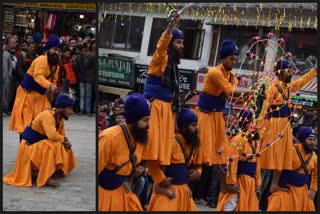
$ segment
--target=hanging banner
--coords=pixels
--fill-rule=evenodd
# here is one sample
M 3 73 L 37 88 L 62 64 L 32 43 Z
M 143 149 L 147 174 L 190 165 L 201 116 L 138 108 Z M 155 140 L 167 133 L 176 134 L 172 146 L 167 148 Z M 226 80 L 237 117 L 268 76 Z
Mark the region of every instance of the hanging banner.
M 85 11 L 96 12 L 96 4 L 94 3 L 33 3 L 29 2 L 31 3 L 3 3 L 3 5 L 5 5 L 20 8 L 40 9 L 44 9 L 48 10 L 52 9 L 53 10 L 70 10 Z

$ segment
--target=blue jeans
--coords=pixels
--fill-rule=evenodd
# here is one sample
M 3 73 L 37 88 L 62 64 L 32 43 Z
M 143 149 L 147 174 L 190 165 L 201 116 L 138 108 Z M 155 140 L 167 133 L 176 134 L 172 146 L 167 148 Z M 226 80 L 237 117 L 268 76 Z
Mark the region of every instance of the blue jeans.
M 149 184 L 151 183 L 152 185 L 152 181 L 148 180 L 151 178 L 147 176 L 143 176 L 143 177 L 145 180 L 144 186 L 139 198 L 142 206 L 147 205 L 149 203 L 149 199 L 151 191 L 148 191 L 152 189 L 149 189 Z
M 261 188 L 261 192 L 258 196 L 260 207 L 261 210 L 267 210 L 268 198 L 270 194 L 270 188 L 272 180 L 272 176 L 273 176 L 272 170 L 268 170 L 262 169 L 261 172 L 261 183 L 262 181 Z
M 219 175 L 219 170 L 220 166 L 217 164 L 215 164 L 211 166 L 210 179 L 208 192 L 207 194 L 209 202 L 213 202 L 213 203 L 217 204 L 219 196 L 220 188 L 220 177 L 216 175 Z
M 140 177 L 136 177 L 134 180 L 134 184 L 133 193 L 135 193 L 137 196 L 139 198 L 142 192 L 145 185 L 145 181 L 146 182 L 143 176 L 138 176 Z
M 211 178 L 211 166 L 206 165 L 202 165 L 202 172 L 200 177 L 200 181 L 198 181 L 190 182 L 191 186 L 190 186 L 193 193 L 194 199 L 202 199 L 200 198 L 206 199 L 208 195 L 209 188 L 211 183 L 210 176 Z
M 93 86 L 92 83 L 86 82 L 80 82 L 80 111 L 82 112 L 91 113 L 91 104 L 92 90 Z
M 142 206 L 148 204 L 149 200 L 149 194 L 148 187 L 150 182 L 148 177 L 146 176 L 140 176 L 135 179 L 135 184 L 133 190 L 133 191 L 137 196 L 139 199 Z
M 9 78 L 5 78 L 3 79 L 2 80 L 2 110 L 3 110 L 7 111 L 9 106 L 9 102 L 8 98 L 9 88 L 10 79 Z

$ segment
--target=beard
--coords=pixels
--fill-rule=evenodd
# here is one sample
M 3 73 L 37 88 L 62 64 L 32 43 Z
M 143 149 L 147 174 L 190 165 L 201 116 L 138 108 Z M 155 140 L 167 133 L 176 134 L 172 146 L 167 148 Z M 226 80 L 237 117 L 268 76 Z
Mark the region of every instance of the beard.
M 248 133 L 246 135 L 248 139 L 252 142 L 254 142 L 259 141 L 260 137 L 259 133 L 257 132 L 259 131 L 249 132 L 247 128 L 246 132 Z M 252 137 L 251 134 L 254 134 Z
M 194 148 L 197 148 L 199 145 L 200 140 L 199 139 L 198 132 L 192 132 L 188 129 L 186 129 L 181 132 L 182 136 L 186 139 L 186 143 L 190 145 Z
M 47 52 L 48 62 L 50 66 L 57 66 L 59 63 L 59 59 L 60 61 L 59 55 L 55 53 L 50 53 L 50 51 Z
M 130 129 L 132 136 L 133 134 L 134 139 L 138 141 L 139 143 L 144 145 L 145 144 L 147 143 L 148 137 L 148 127 L 144 128 L 139 128 L 137 124 L 133 124 L 131 128 Z
M 260 139 L 260 136 L 257 130 L 254 134 L 254 137 L 253 135 L 252 140 L 257 141 Z
M 292 76 L 288 76 L 284 78 L 283 82 L 288 83 L 290 83 L 292 78 Z
M 224 65 L 225 69 L 228 71 L 232 71 L 233 67 Z
M 307 153 L 309 154 L 313 152 L 313 149 L 308 146 L 304 143 L 302 144 L 304 149 L 306 152 Z
M 176 57 L 179 59 L 181 59 L 183 56 L 183 49 L 177 49 L 172 46 L 172 43 L 169 48 L 170 52 L 172 52 L 175 56 Z
M 183 49 L 179 49 L 181 50 L 174 49 L 173 51 L 178 58 L 181 59 L 183 56 Z

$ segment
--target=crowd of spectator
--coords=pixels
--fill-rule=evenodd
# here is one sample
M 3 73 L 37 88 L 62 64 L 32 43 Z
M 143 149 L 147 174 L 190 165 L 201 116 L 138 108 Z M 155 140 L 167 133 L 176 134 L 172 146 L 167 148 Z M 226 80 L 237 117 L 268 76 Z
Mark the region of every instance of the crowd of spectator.
M 64 79 L 68 79 L 74 92 L 76 100 L 74 111 L 80 115 L 86 115 L 90 117 L 95 113 L 95 84 L 97 67 L 96 54 L 96 41 L 93 36 L 93 34 L 85 35 L 79 36 L 63 36 L 59 35 L 63 41 L 64 47 L 60 55 L 60 69 L 57 87 L 62 87 L 62 83 Z M 26 34 L 22 37 L 18 37 L 16 34 L 10 35 L 3 34 L 3 100 L 2 98 L 3 116 L 5 117 L 10 115 L 14 103 L 16 90 L 23 79 L 25 74 L 29 68 L 34 59 L 41 55 L 45 54 L 45 49 L 46 39 L 39 40 L 38 38 L 34 38 L 31 34 Z

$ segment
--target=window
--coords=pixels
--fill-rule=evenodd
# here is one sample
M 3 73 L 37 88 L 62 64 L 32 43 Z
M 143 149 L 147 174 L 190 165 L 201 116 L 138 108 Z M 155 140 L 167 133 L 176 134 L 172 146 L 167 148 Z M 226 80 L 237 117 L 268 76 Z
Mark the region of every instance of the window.
M 216 56 L 217 58 L 216 54 L 218 54 L 216 47 L 218 43 L 219 35 L 221 27 L 222 26 L 215 25 L 214 27 L 213 25 L 212 34 L 211 46 L 209 60 L 208 65 L 210 66 L 214 66 L 215 64 Z
M 216 65 L 220 64 L 221 62 L 219 51 L 221 47 L 222 41 L 226 39 L 231 39 L 237 43 L 240 51 L 238 61 L 234 68 L 239 69 L 243 60 L 243 63 L 241 69 L 244 70 L 258 70 L 263 71 L 263 66 L 261 66 L 256 62 L 261 62 L 260 60 L 256 61 L 253 57 L 253 59 L 246 57 L 246 53 L 252 45 L 253 41 L 253 37 L 258 36 L 263 39 L 272 29 L 265 27 L 253 27 L 255 26 L 247 27 L 243 26 L 239 27 L 235 26 L 221 26 L 221 32 L 216 61 Z M 259 42 L 251 48 L 251 53 L 258 54 L 259 58 L 264 60 L 265 56 L 265 48 L 263 44 Z M 211 49 L 211 51 L 215 51 L 215 49 Z M 215 40 L 215 38 L 212 39 Z
M 294 29 L 290 32 L 286 29 L 280 28 L 280 38 L 284 38 L 285 49 L 287 52 L 291 52 L 293 56 L 292 58 L 294 65 L 300 70 L 300 74 L 303 74 L 309 71 L 313 67 L 315 66 L 317 58 L 317 44 L 317 30 L 313 29 Z
M 191 59 L 196 60 L 201 58 L 204 36 L 204 31 L 202 28 L 203 23 L 199 20 L 180 20 L 178 28 L 183 32 L 184 38 L 184 46 L 183 59 Z M 149 41 L 148 54 L 151 57 L 155 51 L 158 40 L 168 24 L 166 19 L 160 18 L 154 18 L 153 20 L 150 39 Z
M 136 16 L 124 16 L 112 14 L 108 14 L 102 17 L 102 21 L 100 25 L 100 36 L 99 34 L 100 46 L 102 48 L 115 49 L 133 51 L 140 52 L 142 40 L 145 18 Z

